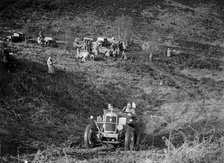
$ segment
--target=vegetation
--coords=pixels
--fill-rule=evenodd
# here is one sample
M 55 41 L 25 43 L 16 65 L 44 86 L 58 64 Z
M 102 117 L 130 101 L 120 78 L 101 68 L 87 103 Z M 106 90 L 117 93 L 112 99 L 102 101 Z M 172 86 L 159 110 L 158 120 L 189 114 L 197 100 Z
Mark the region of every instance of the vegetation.
M 196 1 L 169 1 L 125 0 L 121 1 L 115 0 L 88 0 L 84 3 L 77 0 L 58 0 L 54 1 L 46 0 L 14 0 L 2 2 L 1 14 L 1 38 L 15 31 L 22 31 L 26 33 L 30 41 L 21 43 L 9 43 L 8 45 L 14 53 L 12 56 L 11 73 L 0 68 L 0 127 L 10 132 L 8 137 L 1 136 L 3 157 L 6 162 L 15 162 L 27 160 L 35 162 L 140 162 L 184 163 L 189 162 L 223 162 L 223 142 L 223 88 L 224 84 L 223 71 L 223 7 L 219 2 Z M 126 152 L 121 149 L 111 149 L 104 146 L 88 150 L 82 148 L 84 130 L 90 115 L 97 116 L 102 114 L 102 110 L 110 103 L 121 109 L 130 100 L 136 102 L 138 107 L 139 123 L 138 129 L 141 134 L 141 140 L 138 151 Z M 129 41 L 132 46 L 140 46 L 143 42 L 149 47 L 147 51 L 127 51 L 128 61 L 105 59 L 81 63 L 76 60 L 72 43 L 76 37 L 95 37 L 99 36 L 114 37 Z M 44 31 L 44 35 L 56 37 L 60 43 L 58 48 L 42 47 L 32 42 L 40 30 Z M 48 74 L 46 62 L 49 55 L 53 58 L 56 68 L 56 74 Z M 174 47 L 181 53 L 168 57 L 164 56 L 164 51 L 168 45 Z M 148 51 L 154 53 L 153 62 L 148 59 Z

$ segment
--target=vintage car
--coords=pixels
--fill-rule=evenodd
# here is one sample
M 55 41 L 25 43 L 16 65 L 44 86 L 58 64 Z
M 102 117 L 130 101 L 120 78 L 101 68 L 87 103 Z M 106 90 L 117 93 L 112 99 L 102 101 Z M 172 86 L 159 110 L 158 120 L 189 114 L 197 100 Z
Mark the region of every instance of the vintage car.
M 53 47 L 57 47 L 57 44 L 56 39 L 55 39 L 51 37 L 45 37 L 43 40 L 44 45 Z
M 21 42 L 26 40 L 26 35 L 20 32 L 16 33 L 15 32 L 12 36 L 8 36 L 6 37 L 6 41 L 17 42 Z
M 99 46 L 99 53 L 102 54 L 103 54 L 107 57 L 111 56 L 111 49 L 107 47 L 101 46 Z
M 110 56 L 111 52 L 110 46 L 111 44 L 107 39 L 106 37 L 98 37 L 96 41 L 99 47 L 99 53 L 102 54 L 103 54 L 108 57 Z
M 117 57 L 119 54 L 119 44 L 121 44 L 121 42 L 117 40 L 116 40 L 112 37 L 113 38 L 99 37 L 98 36 L 97 41 L 100 46 L 99 47 L 99 53 L 103 54 L 108 57 L 110 56 Z
M 84 134 L 84 143 L 85 147 L 90 148 L 91 148 L 97 145 L 108 144 L 116 146 L 124 146 L 126 151 L 127 150 L 133 150 L 135 145 L 135 130 L 136 116 L 135 116 L 130 113 L 125 112 L 125 113 L 120 110 L 115 108 L 116 109 L 104 109 L 104 114 L 102 119 L 99 115 L 95 121 L 91 115 L 90 120 L 90 124 L 87 125 Z
M 104 47 L 108 47 L 112 44 L 108 41 L 108 38 L 106 37 L 98 37 L 97 40 L 97 42 L 102 43 L 100 44 Z

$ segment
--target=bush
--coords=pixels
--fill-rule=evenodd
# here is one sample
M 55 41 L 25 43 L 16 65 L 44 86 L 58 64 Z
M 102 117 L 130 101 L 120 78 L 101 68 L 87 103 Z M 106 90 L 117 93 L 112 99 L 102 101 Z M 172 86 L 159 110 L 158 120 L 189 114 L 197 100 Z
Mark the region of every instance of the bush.
M 114 36 L 120 40 L 124 40 L 122 41 L 129 40 L 131 37 L 132 39 L 133 31 L 133 19 L 131 17 L 122 15 L 121 17 L 117 17 L 114 22 L 114 24 L 111 30 L 112 30 L 112 32 L 113 36 Z

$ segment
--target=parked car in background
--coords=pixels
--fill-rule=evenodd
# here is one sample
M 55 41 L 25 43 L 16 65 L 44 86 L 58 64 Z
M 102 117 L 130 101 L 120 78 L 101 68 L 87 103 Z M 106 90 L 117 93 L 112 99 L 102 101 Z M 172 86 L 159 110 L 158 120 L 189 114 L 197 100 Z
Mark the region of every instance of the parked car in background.
M 6 41 L 17 42 L 22 42 L 26 40 L 26 35 L 24 33 L 18 32 L 16 33 L 12 34 L 14 35 L 8 36 L 6 37 Z

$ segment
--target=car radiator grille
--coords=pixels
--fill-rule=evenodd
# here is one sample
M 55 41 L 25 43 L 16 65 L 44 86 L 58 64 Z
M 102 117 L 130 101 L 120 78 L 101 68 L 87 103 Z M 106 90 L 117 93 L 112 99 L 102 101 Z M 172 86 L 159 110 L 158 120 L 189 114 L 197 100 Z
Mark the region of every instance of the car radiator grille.
M 108 117 L 110 116 L 106 117 L 105 131 L 116 131 L 116 117 Z M 112 121 L 109 120 L 112 119 Z

